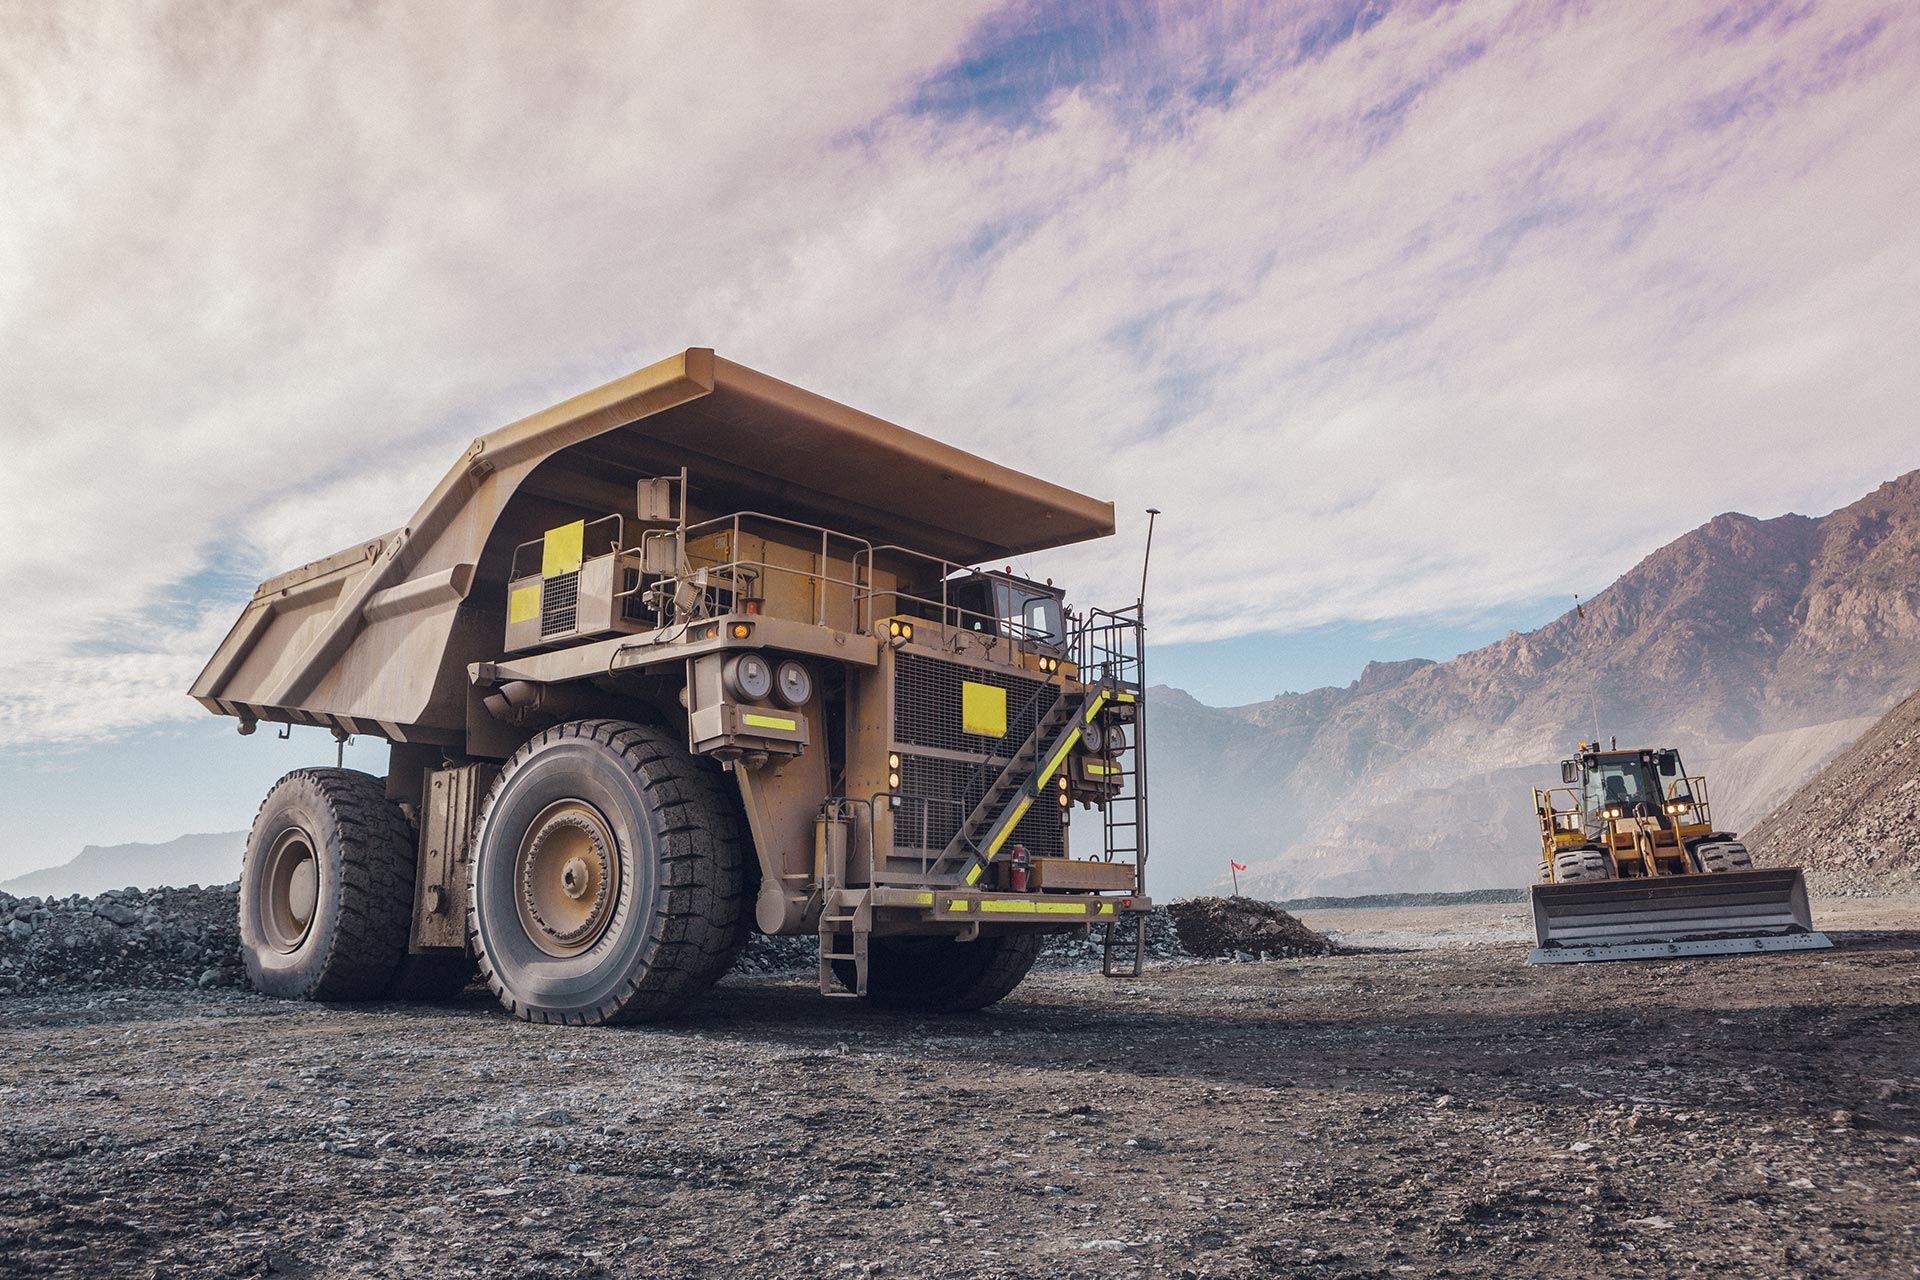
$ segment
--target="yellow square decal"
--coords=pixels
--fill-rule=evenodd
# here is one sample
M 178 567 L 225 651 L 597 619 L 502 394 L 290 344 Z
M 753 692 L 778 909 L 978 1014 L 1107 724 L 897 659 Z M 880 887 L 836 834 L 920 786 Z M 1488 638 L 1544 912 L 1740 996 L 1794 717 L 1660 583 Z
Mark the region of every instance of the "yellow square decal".
M 962 687 L 963 703 L 962 707 L 963 731 L 970 734 L 1004 739 L 1007 731 L 1007 695 L 1003 688 L 966 681 Z
M 514 588 L 510 591 L 508 614 L 510 624 L 517 624 L 538 619 L 541 611 L 541 586 L 538 582 Z
M 584 533 L 584 519 L 546 532 L 543 539 L 542 562 L 542 577 L 548 577 L 570 573 L 579 569 L 583 561 Z

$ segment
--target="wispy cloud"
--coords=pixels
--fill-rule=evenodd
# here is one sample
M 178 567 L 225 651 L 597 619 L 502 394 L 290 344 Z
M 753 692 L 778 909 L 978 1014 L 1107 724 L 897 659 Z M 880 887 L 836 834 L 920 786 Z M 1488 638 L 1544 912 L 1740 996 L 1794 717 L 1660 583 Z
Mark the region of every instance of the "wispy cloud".
M 246 593 L 233 585 L 398 524 L 466 437 L 688 343 L 699 343 L 1016 465 L 1168 514 L 1158 587 L 1169 639 L 1461 611 L 1599 585 L 1648 548 L 1721 509 L 1825 508 L 1920 460 L 1915 299 L 1920 298 L 1919 22 L 1905 5 L 1396 6 L 849 6 L 833 21 L 767 8 L 527 7 L 26 7 L 0 38 L 0 433 L 0 743 L 93 735 L 191 709 L 179 694 Z M 1130 552 L 1091 547 L 1045 560 L 1093 594 L 1130 595 Z

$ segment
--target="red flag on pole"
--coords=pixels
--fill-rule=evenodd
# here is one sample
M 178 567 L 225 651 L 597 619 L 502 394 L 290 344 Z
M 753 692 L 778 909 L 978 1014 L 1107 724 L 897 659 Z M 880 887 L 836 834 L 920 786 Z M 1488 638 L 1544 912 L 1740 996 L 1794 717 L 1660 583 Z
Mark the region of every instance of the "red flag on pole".
M 1247 870 L 1246 865 L 1230 859 L 1230 873 L 1232 877 L 1235 898 L 1240 897 L 1237 878 L 1239 872 Z
M 1230 866 L 1235 872 L 1248 870 L 1247 865 L 1230 860 Z

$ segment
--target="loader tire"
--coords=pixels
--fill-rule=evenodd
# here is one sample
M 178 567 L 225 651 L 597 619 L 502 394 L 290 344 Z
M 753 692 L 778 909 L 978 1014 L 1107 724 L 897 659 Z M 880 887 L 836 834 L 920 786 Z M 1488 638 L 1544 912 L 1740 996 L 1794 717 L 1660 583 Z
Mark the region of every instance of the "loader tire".
M 386 994 L 407 953 L 414 874 L 415 845 L 413 829 L 400 809 L 387 798 L 383 781 L 358 771 L 334 768 L 300 769 L 281 778 L 264 800 L 248 837 L 237 904 L 241 955 L 253 988 L 268 995 L 322 1001 L 374 999 Z
M 1558 854 L 1555 859 L 1555 882 L 1564 884 L 1603 881 L 1614 878 L 1614 872 L 1604 851 L 1599 849 L 1568 849 Z
M 1752 869 L 1751 854 L 1744 844 L 1737 841 L 1702 842 L 1694 848 L 1694 863 L 1697 871 L 1708 874 Z
M 527 1021 L 587 1025 L 655 1019 L 674 1014 L 725 974 L 744 945 L 751 917 L 753 858 L 736 799 L 723 790 L 723 778 L 710 761 L 689 754 L 679 736 L 657 726 L 596 718 L 548 728 L 521 748 L 503 767 L 481 809 L 470 867 L 469 939 L 481 974 L 506 1010 Z
M 983 936 L 969 943 L 942 937 L 877 937 L 869 940 L 868 1000 L 877 1008 L 903 1012 L 940 1013 L 972 1012 L 993 1004 L 1012 992 L 1032 968 L 1044 940 L 1038 932 L 1026 931 Z M 850 990 L 856 989 L 852 962 L 834 961 L 834 971 L 842 986 Z

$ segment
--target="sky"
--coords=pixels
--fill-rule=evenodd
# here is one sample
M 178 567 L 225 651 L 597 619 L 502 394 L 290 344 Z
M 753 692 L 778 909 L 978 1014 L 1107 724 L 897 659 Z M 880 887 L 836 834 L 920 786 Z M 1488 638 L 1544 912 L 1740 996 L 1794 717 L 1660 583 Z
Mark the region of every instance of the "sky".
M 1669 539 L 1723 511 L 1825 513 L 1919 463 L 1920 10 L 1900 3 L 1313 4 L 258 4 L 14 0 L 0 38 L 0 678 L 0 877 L 66 858 L 82 844 L 242 827 L 279 771 L 333 757 L 325 734 L 239 739 L 182 694 L 261 578 L 402 523 L 472 436 L 693 344 L 1117 504 L 1119 537 L 1028 561 L 1092 604 L 1133 598 L 1145 507 L 1160 507 L 1153 573 L 1155 675 L 1222 704 L 1353 679 L 1368 659 L 1444 656 L 1544 622 Z

